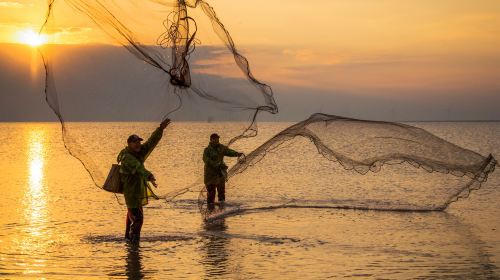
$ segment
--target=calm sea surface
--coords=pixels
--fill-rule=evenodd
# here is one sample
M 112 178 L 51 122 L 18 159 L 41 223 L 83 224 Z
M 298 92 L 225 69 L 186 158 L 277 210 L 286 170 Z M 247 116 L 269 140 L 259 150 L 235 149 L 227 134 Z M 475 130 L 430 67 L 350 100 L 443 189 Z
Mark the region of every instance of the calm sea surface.
M 133 248 L 123 241 L 126 209 L 114 195 L 98 189 L 80 163 L 63 148 L 59 124 L 29 123 L 0 123 L 0 278 L 61 278 L 242 279 L 314 279 L 337 278 L 376 279 L 500 279 L 500 170 L 493 173 L 486 184 L 467 199 L 453 203 L 445 212 L 405 212 L 321 209 L 286 208 L 269 211 L 250 211 L 207 224 L 202 221 L 197 205 L 198 192 L 189 192 L 176 202 L 152 201 L 146 208 L 141 245 Z M 202 175 L 201 152 L 207 143 L 206 139 L 210 130 L 224 131 L 227 125 L 174 123 L 146 164 L 156 175 L 160 183 L 160 195 L 188 186 Z M 92 170 L 101 178 L 122 147 L 126 135 L 135 133 L 146 136 L 155 125 L 109 124 L 77 124 L 69 131 L 85 153 L 86 159 L 96 164 Z M 500 123 L 415 123 L 431 132 L 451 142 L 485 155 L 491 153 L 500 160 Z M 255 186 L 239 190 L 238 200 L 269 184 L 269 200 L 279 200 L 292 190 L 287 189 L 292 183 L 318 171 L 308 169 L 308 162 L 316 158 L 284 152 L 278 156 L 287 158 L 287 165 L 299 166 L 298 172 L 252 179 Z M 235 147 L 247 153 L 289 124 L 259 124 L 261 137 Z M 337 165 L 338 181 L 352 184 L 352 193 L 342 193 L 344 198 L 369 196 L 375 190 L 367 185 L 350 183 L 343 179 L 346 173 Z M 299 144 L 307 151 L 314 152 L 314 148 L 306 142 Z M 229 203 L 236 193 L 228 190 Z M 313 184 L 308 190 L 311 194 L 316 192 Z M 314 183 L 315 175 L 306 179 Z M 435 194 L 426 194 L 430 201 Z M 169 136 L 176 133 L 182 137 Z

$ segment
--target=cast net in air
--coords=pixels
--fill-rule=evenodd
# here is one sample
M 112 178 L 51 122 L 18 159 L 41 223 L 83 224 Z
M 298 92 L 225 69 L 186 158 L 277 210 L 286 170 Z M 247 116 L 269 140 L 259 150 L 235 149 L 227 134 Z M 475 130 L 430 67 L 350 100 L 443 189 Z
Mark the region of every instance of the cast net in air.
M 249 154 L 245 162 L 237 163 L 230 169 L 227 195 L 231 202 L 246 209 L 281 207 L 332 207 L 391 210 L 443 210 L 451 202 L 479 187 L 496 165 L 496 160 L 459 147 L 416 127 L 397 123 L 365 121 L 321 114 L 315 114 L 303 121 L 286 128 L 278 124 L 266 124 L 267 134 L 259 134 L 260 138 L 269 136 L 269 140 L 260 142 L 252 137 L 257 135 L 257 118 L 260 112 L 277 113 L 277 107 L 270 87 L 256 79 L 250 70 L 249 62 L 236 48 L 231 36 L 206 1 L 89 1 L 66 0 L 62 2 L 49 1 L 49 10 L 43 32 L 50 33 L 60 32 L 57 14 L 75 10 L 80 19 L 92 22 L 107 38 L 111 37 L 117 45 L 94 45 L 82 46 L 50 45 L 43 49 L 47 76 L 46 85 L 47 102 L 62 122 L 64 142 L 70 153 L 81 161 L 97 185 L 101 186 L 109 167 L 125 144 L 128 135 L 135 133 L 146 138 L 163 118 L 172 118 L 174 122 L 146 164 L 160 181 L 160 196 L 172 200 L 199 193 L 198 202 L 205 215 L 205 189 L 202 184 L 203 166 L 201 156 L 212 132 L 218 132 L 232 148 Z M 212 44 L 213 37 L 199 35 L 210 27 L 222 45 Z
M 64 144 L 71 154 L 81 161 L 97 186 L 101 187 L 111 164 L 116 162 L 117 155 L 126 144 L 127 135 L 137 134 L 146 139 L 164 118 L 171 118 L 174 122 L 167 130 L 163 139 L 146 164 L 156 175 L 163 190 L 176 186 L 186 186 L 200 176 L 203 166 L 200 157 L 211 133 L 216 129 L 228 144 L 257 134 L 256 118 L 260 112 L 277 113 L 278 109 L 269 86 L 255 78 L 250 69 L 249 62 L 237 49 L 229 34 L 217 17 L 213 9 L 204 1 L 189 2 L 179 1 L 84 1 L 66 0 L 62 1 L 50 1 L 46 21 L 41 31 L 50 34 L 70 34 L 74 28 L 64 27 L 76 23 L 91 27 L 79 28 L 73 37 L 65 38 L 78 42 L 85 41 L 84 33 L 90 28 L 92 36 L 101 36 L 106 44 L 57 44 L 57 41 L 42 48 L 46 77 L 46 100 L 62 123 Z

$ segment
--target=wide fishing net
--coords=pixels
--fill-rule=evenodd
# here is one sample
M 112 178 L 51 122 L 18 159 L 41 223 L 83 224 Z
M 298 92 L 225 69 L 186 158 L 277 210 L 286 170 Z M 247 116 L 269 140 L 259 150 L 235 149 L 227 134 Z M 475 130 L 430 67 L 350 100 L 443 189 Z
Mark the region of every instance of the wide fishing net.
M 111 164 L 116 162 L 116 156 L 126 144 L 127 135 L 135 133 L 146 139 L 162 119 L 170 118 L 174 121 L 145 165 L 157 176 L 161 188 L 155 192 L 169 201 L 198 201 L 202 214 L 206 214 L 206 191 L 202 183 L 203 169 L 202 154 L 212 132 L 220 133 L 222 141 L 234 149 L 247 153 L 246 160 L 238 162 L 230 160 L 229 180 L 227 184 L 227 200 L 241 209 L 263 209 L 277 207 L 334 207 L 391 210 L 442 210 L 455 200 L 480 187 L 497 163 L 492 156 L 485 157 L 441 139 L 422 129 L 400 123 L 364 121 L 317 113 L 297 124 L 268 123 L 260 125 L 265 130 L 257 136 L 257 118 L 262 113 L 275 115 L 278 111 L 271 87 L 260 81 L 252 74 L 249 62 L 240 52 L 212 7 L 205 1 L 111 1 L 51 0 L 41 33 L 64 34 L 65 27 L 75 23 L 102 31 L 103 42 L 112 38 L 114 45 L 67 45 L 49 44 L 41 48 L 46 72 L 46 100 L 61 122 L 64 142 L 69 152 L 82 162 L 97 186 L 101 187 Z M 57 17 L 74 12 L 74 17 Z M 77 38 L 84 43 L 86 38 Z
M 400 123 L 359 120 L 324 114 L 314 114 L 306 120 L 288 127 L 254 150 L 246 157 L 246 161 L 235 164 L 230 171 L 231 185 L 236 188 L 234 197 L 259 203 L 269 199 L 269 194 L 275 194 L 273 205 L 315 207 L 319 206 L 364 209 L 395 210 L 443 210 L 452 202 L 469 195 L 470 191 L 478 189 L 498 163 L 491 155 L 487 157 L 455 145 L 430 133 L 423 129 Z M 280 176 L 285 185 L 274 184 Z
M 164 160 L 158 173 L 179 169 L 180 164 L 187 175 L 179 175 L 179 182 L 170 178 L 169 185 L 185 185 L 200 176 L 200 156 L 210 134 L 217 129 L 228 144 L 257 134 L 256 119 L 259 112 L 278 113 L 271 88 L 254 77 L 246 58 L 239 53 L 230 36 L 209 5 L 202 1 L 190 3 L 161 1 L 125 2 L 119 4 L 114 1 L 50 1 L 46 21 L 40 32 L 51 34 L 64 34 L 69 19 L 58 15 L 76 14 L 70 21 L 101 30 L 108 37 L 112 38 L 115 45 L 86 44 L 82 45 L 63 45 L 56 42 L 41 48 L 46 72 L 46 100 L 62 122 L 64 142 L 70 153 L 82 162 L 97 186 L 102 186 L 109 169 L 109 164 L 116 162 L 116 155 L 126 144 L 127 136 L 135 132 L 146 139 L 162 119 L 170 118 L 178 123 L 172 125 L 154 155 Z M 198 46 L 198 26 L 192 17 L 187 15 L 188 6 L 195 9 L 205 26 L 211 26 L 214 30 L 205 30 L 206 46 Z M 176 148 L 172 151 L 166 151 L 169 143 Z M 214 123 L 210 128 L 202 123 Z M 189 143 L 194 140 L 191 146 L 179 145 Z

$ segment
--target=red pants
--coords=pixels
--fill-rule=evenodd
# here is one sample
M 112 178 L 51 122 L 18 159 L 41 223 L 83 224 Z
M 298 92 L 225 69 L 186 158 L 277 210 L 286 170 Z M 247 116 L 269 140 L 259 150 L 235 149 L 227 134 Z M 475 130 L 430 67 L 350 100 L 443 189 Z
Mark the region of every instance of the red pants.
M 222 183 L 216 185 L 214 184 L 208 185 L 206 186 L 207 192 L 207 203 L 209 204 L 213 204 L 214 202 L 216 193 L 217 191 L 219 203 L 225 201 L 225 183 L 223 179 L 222 182 Z
M 126 223 L 126 227 L 125 238 L 131 241 L 132 242 L 139 242 L 140 238 L 140 235 L 143 223 L 143 208 L 141 207 L 139 208 L 128 208 Z

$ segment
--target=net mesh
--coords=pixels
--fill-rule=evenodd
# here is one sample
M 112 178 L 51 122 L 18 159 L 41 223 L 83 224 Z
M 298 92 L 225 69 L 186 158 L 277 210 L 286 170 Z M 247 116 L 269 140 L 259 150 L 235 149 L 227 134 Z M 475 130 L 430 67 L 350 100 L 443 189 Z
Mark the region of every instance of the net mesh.
M 229 34 L 217 17 L 213 9 L 204 1 L 189 2 L 179 1 L 150 1 L 142 3 L 131 2 L 118 4 L 113 1 L 69 1 L 49 1 L 47 16 L 41 32 L 50 33 L 60 30 L 65 23 L 57 21 L 57 15 L 73 9 L 83 19 L 89 20 L 122 47 L 93 45 L 84 47 L 50 44 L 41 49 L 46 72 L 45 99 L 61 121 L 64 142 L 70 153 L 82 162 L 97 186 L 101 186 L 107 171 L 109 163 L 114 161 L 118 147 L 122 146 L 126 135 L 134 132 L 146 135 L 156 127 L 150 123 L 145 123 L 135 128 L 129 122 L 157 122 L 168 117 L 174 120 L 194 122 L 236 122 L 223 133 L 229 143 L 257 134 L 256 117 L 261 112 L 278 113 L 271 88 L 254 77 L 247 59 L 239 53 Z M 199 9 L 206 15 L 225 48 L 216 47 L 210 43 L 193 54 L 200 41 L 196 38 L 197 28 L 195 20 L 188 15 L 188 7 Z M 231 56 L 235 66 L 231 71 L 240 73 L 233 80 L 203 73 L 203 59 L 213 52 L 224 58 Z M 112 124 L 114 129 L 107 129 L 94 122 Z M 88 130 L 93 127 L 95 131 L 100 131 L 99 135 L 89 135 Z M 192 159 L 192 153 L 186 150 L 183 156 Z M 159 24 L 151 27 L 149 22 L 157 19 Z M 145 23 L 139 19 L 146 17 L 151 20 Z M 124 22 L 133 22 L 132 27 L 125 25 Z M 170 134 L 182 134 L 174 129 Z M 133 9 L 134 15 L 126 14 Z
M 416 127 L 397 123 L 358 120 L 323 114 L 316 114 L 279 132 L 258 147 L 252 139 L 257 135 L 257 117 L 262 112 L 276 114 L 278 110 L 271 87 L 255 78 L 250 69 L 249 62 L 236 47 L 228 31 L 207 1 L 148 1 L 134 2 L 66 0 L 58 2 L 51 0 L 41 33 L 53 33 L 66 23 L 57 21 L 57 14 L 73 10 L 82 21 L 90 22 L 115 42 L 118 46 L 68 46 L 53 44 L 41 48 L 46 74 L 45 94 L 47 102 L 61 121 L 65 146 L 72 155 L 81 161 L 98 187 L 102 186 L 110 164 L 114 162 L 128 135 L 134 133 L 145 136 L 153 130 L 159 121 L 168 117 L 175 121 L 148 163 L 166 190 L 160 196 L 172 201 L 188 194 L 199 193 L 198 200 L 201 212 L 206 215 L 206 192 L 201 179 L 203 169 L 201 155 L 211 133 L 217 131 L 230 147 L 248 153 L 245 161 L 237 163 L 229 170 L 228 196 L 235 205 L 247 205 L 247 209 L 282 207 L 338 207 L 389 210 L 441 210 L 457 199 L 480 187 L 497 163 L 491 155 L 487 157 L 457 146 Z M 209 43 L 201 47 L 200 30 L 210 24 L 223 46 Z M 231 61 L 232 68 L 224 69 L 229 75 L 217 75 L 206 69 L 215 56 L 219 61 Z
M 495 167 L 497 163 L 492 155 L 485 157 L 475 152 L 459 147 L 420 128 L 400 123 L 359 120 L 324 114 L 315 114 L 307 119 L 285 129 L 254 150 L 246 157 L 246 161 L 235 164 L 229 173 L 234 185 L 240 187 L 250 184 L 255 173 L 266 174 L 272 177 L 287 176 L 295 178 L 294 173 L 303 173 L 303 165 L 286 167 L 299 157 L 307 166 L 306 173 L 300 176 L 302 180 L 288 180 L 286 188 L 288 192 L 282 196 L 284 204 L 303 205 L 329 205 L 333 207 L 359 208 L 389 210 L 443 210 L 452 202 L 469 195 L 470 191 L 478 189 Z M 267 193 L 272 193 L 270 184 L 264 183 L 265 187 L 262 191 L 263 201 Z M 318 156 L 308 158 L 303 151 L 311 151 L 312 146 Z M 338 174 L 339 169 L 347 170 L 350 178 Z M 286 166 L 278 171 L 270 166 Z M 252 194 L 255 198 L 258 192 L 253 188 Z M 286 155 L 292 158 L 285 158 L 275 155 Z M 270 153 L 273 159 L 265 160 Z M 382 173 L 383 165 L 388 165 Z

